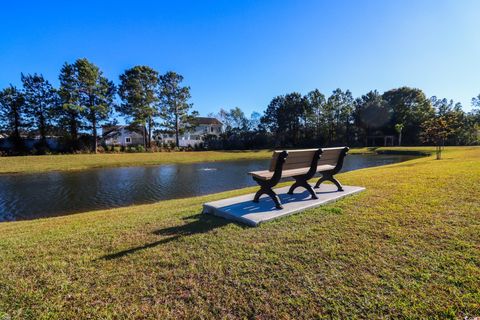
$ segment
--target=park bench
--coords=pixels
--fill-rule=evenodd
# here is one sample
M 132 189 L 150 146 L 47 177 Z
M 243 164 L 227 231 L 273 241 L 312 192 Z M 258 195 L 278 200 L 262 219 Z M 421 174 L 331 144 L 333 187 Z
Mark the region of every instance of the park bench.
M 322 148 L 322 155 L 320 160 L 318 161 L 317 172 L 323 176 L 316 183 L 314 188 L 319 188 L 321 183 L 326 181 L 330 181 L 336 185 L 339 191 L 343 191 L 343 188 L 339 181 L 334 178 L 334 175 L 338 173 L 342 168 L 344 159 L 349 149 L 348 147 L 337 147 L 333 148 Z
M 265 194 L 271 197 L 274 202 L 277 209 L 283 208 L 277 194 L 271 189 L 283 178 L 292 177 L 295 181 L 287 193 L 292 194 L 297 187 L 304 187 L 311 195 L 313 199 L 317 199 L 316 193 L 308 182 L 317 172 L 321 173 L 322 177 L 317 183 L 315 187 L 318 188 L 321 183 L 328 180 L 334 183 L 337 187 L 339 191 L 343 190 L 341 185 L 333 176 L 341 170 L 343 163 L 343 159 L 349 149 L 345 147 L 340 148 L 310 149 L 302 150 L 274 151 L 273 153 L 269 169 L 260 171 L 249 172 L 252 177 L 260 186 L 260 190 L 258 190 L 254 197 L 253 202 L 258 203 L 261 196 Z
M 254 202 L 258 202 L 260 197 L 264 194 L 269 195 L 274 202 L 277 209 L 282 209 L 281 203 L 277 195 L 272 189 L 279 182 L 281 178 L 291 177 L 295 179 L 295 183 L 290 188 L 289 193 L 292 194 L 294 189 L 300 186 L 305 187 L 315 200 L 317 197 L 314 191 L 307 181 L 315 175 L 318 161 L 322 152 L 322 149 L 307 149 L 305 150 L 274 151 L 270 162 L 270 166 L 269 170 L 249 172 L 253 179 L 260 185 L 260 189 L 254 196 Z

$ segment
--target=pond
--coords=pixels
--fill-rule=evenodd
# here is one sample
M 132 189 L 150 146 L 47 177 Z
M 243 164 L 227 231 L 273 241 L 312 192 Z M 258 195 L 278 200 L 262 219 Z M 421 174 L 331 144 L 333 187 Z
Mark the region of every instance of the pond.
M 31 219 L 63 215 L 79 212 L 155 202 L 161 200 L 190 197 L 209 194 L 256 185 L 247 172 L 266 169 L 270 160 L 243 160 L 241 161 L 215 162 L 184 164 L 175 164 L 155 166 L 107 168 L 93 169 L 71 172 L 53 172 L 33 174 L 22 174 L 0 175 L 0 222 Z M 384 165 L 412 159 L 416 156 L 396 155 L 347 155 L 342 172 L 368 167 Z

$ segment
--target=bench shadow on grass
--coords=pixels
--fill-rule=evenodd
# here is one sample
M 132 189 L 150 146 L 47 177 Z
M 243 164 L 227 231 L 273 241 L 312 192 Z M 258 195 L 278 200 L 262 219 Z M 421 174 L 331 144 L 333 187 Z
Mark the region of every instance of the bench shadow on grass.
M 197 214 L 183 218 L 183 220 L 188 222 L 184 224 L 156 230 L 152 233 L 159 236 L 166 236 L 169 238 L 164 238 L 157 241 L 114 253 L 102 256 L 97 260 L 110 260 L 120 258 L 139 251 L 151 248 L 171 242 L 176 241 L 182 238 L 198 234 L 202 234 L 224 226 L 228 224 L 235 224 L 242 228 L 249 228 L 249 227 L 234 221 L 206 214 Z M 262 212 L 267 212 L 275 209 L 272 200 L 267 196 L 263 196 L 259 204 L 252 204 L 251 200 L 240 203 L 224 207 L 224 211 L 235 211 L 240 212 L 240 215 Z M 292 202 L 306 201 L 310 200 L 310 195 L 305 189 L 292 195 L 284 194 L 279 194 L 282 203 L 285 204 Z M 337 190 L 329 191 L 322 190 L 315 193 L 333 193 Z
M 153 234 L 163 236 L 169 236 L 168 238 L 164 238 L 160 240 L 140 246 L 135 247 L 125 250 L 103 256 L 96 260 L 110 260 L 120 258 L 139 251 L 151 248 L 181 239 L 181 238 L 198 234 L 206 233 L 215 229 L 220 228 L 228 224 L 236 224 L 238 223 L 221 218 L 205 214 L 197 214 L 182 219 L 189 221 L 188 223 L 181 225 L 160 229 L 153 232 Z

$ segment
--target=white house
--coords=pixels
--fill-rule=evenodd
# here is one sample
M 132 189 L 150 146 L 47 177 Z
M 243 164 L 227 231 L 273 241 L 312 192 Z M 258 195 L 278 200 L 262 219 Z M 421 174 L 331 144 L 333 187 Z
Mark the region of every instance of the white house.
M 141 127 L 133 128 L 128 126 L 122 125 L 117 125 L 113 126 L 102 126 L 102 142 L 109 146 L 123 146 L 125 147 L 130 146 L 143 145 L 144 143 L 143 131 Z
M 188 130 L 179 136 L 179 146 L 181 147 L 194 146 L 203 143 L 205 136 L 212 135 L 218 137 L 222 133 L 222 129 L 223 125 L 218 119 L 209 117 L 196 117 L 192 127 Z M 171 143 L 175 143 L 175 132 L 161 132 L 155 136 L 154 140 L 160 143 L 167 144 Z

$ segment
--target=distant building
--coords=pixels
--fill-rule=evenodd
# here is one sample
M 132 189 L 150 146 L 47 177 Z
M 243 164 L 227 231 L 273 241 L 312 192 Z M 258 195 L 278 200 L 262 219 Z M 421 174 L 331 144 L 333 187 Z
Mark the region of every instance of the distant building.
M 21 132 L 20 135 L 21 142 L 25 150 L 30 151 L 35 149 L 41 141 L 41 137 L 37 132 L 33 132 L 27 133 Z M 61 135 L 47 135 L 45 138 L 46 145 L 50 150 L 55 151 L 63 151 L 63 146 L 61 142 Z M 10 151 L 14 149 L 15 145 L 13 140 L 8 134 L 4 133 L 0 133 L 0 151 Z
M 140 127 L 134 127 L 123 125 L 113 125 L 108 126 L 102 126 L 102 143 L 108 146 L 122 146 L 126 147 L 131 146 L 143 145 L 144 143 L 143 129 Z
M 135 127 L 124 125 L 102 126 L 102 135 L 101 142 L 108 146 L 124 146 L 124 147 L 140 145 L 144 144 L 143 130 L 141 126 Z M 179 146 L 181 147 L 194 146 L 203 143 L 205 136 L 209 135 L 218 137 L 222 132 L 222 124 L 217 118 L 201 117 L 197 117 L 194 121 L 193 126 L 188 130 L 179 136 Z M 175 132 L 157 131 L 153 136 L 153 141 L 162 144 L 175 144 Z
M 223 125 L 218 119 L 209 117 L 196 117 L 192 127 L 188 130 L 179 136 L 179 146 L 182 147 L 192 146 L 198 145 L 204 142 L 204 138 L 208 135 L 214 136 L 218 137 L 222 132 Z M 175 133 L 173 132 L 160 131 L 154 136 L 154 140 L 159 143 L 166 144 L 175 144 Z

